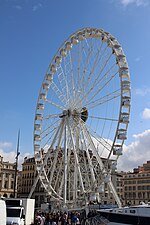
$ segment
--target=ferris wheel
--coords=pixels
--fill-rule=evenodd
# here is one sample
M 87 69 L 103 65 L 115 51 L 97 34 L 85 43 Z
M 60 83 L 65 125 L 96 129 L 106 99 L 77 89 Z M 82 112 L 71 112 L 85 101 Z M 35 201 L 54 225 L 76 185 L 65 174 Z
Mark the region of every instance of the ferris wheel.
M 91 28 L 83 28 L 70 36 L 61 46 L 56 53 L 49 66 L 41 86 L 36 109 L 34 128 L 34 149 L 36 166 L 38 174 L 37 178 L 30 193 L 30 197 L 33 192 L 39 178 L 49 196 L 53 199 L 62 203 L 64 207 L 71 207 L 79 205 L 91 194 L 100 192 L 103 184 L 107 183 L 117 203 L 121 204 L 111 180 L 111 173 L 116 170 L 118 157 L 122 154 L 122 147 L 124 142 L 127 137 L 127 129 L 129 121 L 130 109 L 130 77 L 126 58 L 121 46 L 117 40 L 109 33 L 101 29 Z

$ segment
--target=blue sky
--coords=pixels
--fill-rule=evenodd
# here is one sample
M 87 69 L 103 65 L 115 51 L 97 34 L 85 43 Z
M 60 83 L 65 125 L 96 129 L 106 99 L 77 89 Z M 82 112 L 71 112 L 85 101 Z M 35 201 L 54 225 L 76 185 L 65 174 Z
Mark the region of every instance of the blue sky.
M 142 164 L 150 159 L 150 76 L 150 1 L 148 0 L 78 0 L 74 1 L 70 0 L 57 1 L 53 0 L 0 0 L 0 81 L 0 100 L 1 104 L 0 117 L 0 152 L 6 160 L 14 161 L 17 142 L 17 134 L 19 127 L 21 131 L 20 144 L 20 152 L 21 150 L 20 162 L 26 154 L 33 155 L 33 127 L 36 104 L 41 84 L 49 64 L 52 58 L 64 40 L 69 37 L 72 33 L 83 27 L 93 27 L 102 28 L 110 33 L 117 38 L 123 48 L 127 58 L 130 70 L 132 91 L 132 98 L 131 117 L 126 144 L 124 156 L 121 157 L 120 164 L 124 169 L 129 169 Z

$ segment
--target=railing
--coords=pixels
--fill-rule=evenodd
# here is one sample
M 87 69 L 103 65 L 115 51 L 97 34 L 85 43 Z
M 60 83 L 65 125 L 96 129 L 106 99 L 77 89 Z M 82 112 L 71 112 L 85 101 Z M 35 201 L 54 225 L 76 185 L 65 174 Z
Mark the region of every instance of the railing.
M 107 225 L 109 222 L 107 219 L 99 215 L 96 215 L 96 216 L 89 218 L 88 217 L 85 221 L 85 224 L 81 224 L 84 225 Z

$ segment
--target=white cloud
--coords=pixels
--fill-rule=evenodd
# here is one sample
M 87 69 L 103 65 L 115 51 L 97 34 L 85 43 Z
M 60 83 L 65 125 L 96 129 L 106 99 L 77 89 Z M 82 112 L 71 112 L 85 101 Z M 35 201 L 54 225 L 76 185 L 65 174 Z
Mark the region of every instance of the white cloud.
M 132 171 L 133 169 L 143 165 L 143 163 L 146 163 L 146 161 L 150 160 L 150 129 L 148 129 L 141 133 L 133 135 L 134 140 L 131 144 L 127 145 L 124 145 L 123 151 L 123 155 L 119 157 L 118 164 L 118 171 Z M 5 143 L 0 143 L 0 155 L 3 156 L 4 160 L 4 161 L 8 161 L 14 163 L 15 161 L 16 154 L 16 150 L 11 150 L 12 149 L 12 145 L 11 143 L 3 142 Z M 19 169 L 21 169 L 21 164 L 23 163 L 24 159 L 26 156 L 30 157 L 34 157 L 29 153 L 24 153 L 26 154 L 20 154 L 19 157 Z M 95 140 L 93 140 L 95 144 L 98 148 L 100 150 L 99 142 L 98 142 Z M 105 157 L 102 152 L 102 154 L 101 156 Z M 111 141 L 108 142 L 111 144 Z M 9 148 L 10 150 L 8 153 Z
M 18 10 L 22 10 L 22 6 L 19 5 L 15 5 L 17 6 L 13 6 Z
M 146 130 L 143 132 L 142 133 L 133 135 L 133 137 L 136 139 L 132 143 L 127 146 L 124 146 L 123 154 L 124 155 L 120 157 L 118 161 L 118 170 L 121 171 L 132 171 L 134 167 L 135 168 L 144 164 L 142 163 L 146 163 L 146 161 L 150 160 L 150 129 L 148 130 Z
M 142 114 L 142 117 L 145 119 L 150 119 L 150 109 L 149 108 L 145 108 Z
M 12 143 L 4 142 L 2 143 L 1 141 L 0 146 L 0 155 L 3 157 L 3 161 L 13 163 L 15 163 L 16 154 L 16 150 L 13 150 L 12 147 Z M 28 157 L 32 157 L 30 153 L 23 153 L 25 154 L 20 154 L 18 158 L 18 169 L 21 170 L 22 168 L 21 166 L 23 162 L 25 157 L 28 156 Z
M 148 94 L 150 94 L 150 88 L 144 87 L 143 88 L 139 88 L 135 89 L 135 93 L 136 95 L 145 96 Z
M 5 148 L 13 146 L 12 145 L 12 143 L 6 142 L 0 142 L 0 148 Z
M 139 57 L 135 58 L 135 62 L 139 62 L 141 59 L 142 58 Z
M 36 11 L 43 6 L 42 5 L 41 3 L 36 3 L 38 4 L 34 5 L 32 9 L 34 10 L 32 11 Z
M 148 0 L 119 0 L 122 5 L 126 7 L 127 6 L 131 4 L 135 4 L 137 6 L 146 6 L 150 3 L 149 2 Z

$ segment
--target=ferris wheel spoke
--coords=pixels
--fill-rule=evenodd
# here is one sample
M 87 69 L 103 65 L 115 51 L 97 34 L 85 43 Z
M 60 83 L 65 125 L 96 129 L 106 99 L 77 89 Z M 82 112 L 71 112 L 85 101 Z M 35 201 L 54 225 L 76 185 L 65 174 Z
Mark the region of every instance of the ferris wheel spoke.
M 104 85 L 97 90 L 93 96 L 92 94 L 92 97 L 87 101 L 91 101 L 94 97 L 98 95 L 98 93 L 104 89 L 108 84 L 118 73 L 117 71 L 116 73 L 112 75 L 109 79 L 109 80 L 106 81 L 106 83 L 104 83 Z
M 43 120 L 55 119 L 59 117 L 61 114 L 51 114 L 43 116 Z
M 44 136 L 42 137 L 47 136 L 54 133 L 54 131 L 58 128 L 59 120 L 55 120 L 57 121 L 52 121 L 50 125 L 47 127 L 45 124 L 45 128 L 44 126 L 42 131 L 41 134 L 42 135 Z
M 88 110 L 96 107 L 100 105 L 106 104 L 107 103 L 121 96 L 120 95 L 120 94 L 112 96 L 111 96 L 107 99 L 105 101 L 105 99 L 95 103 L 95 102 L 89 104 L 89 106 L 87 108 Z M 85 106 L 87 106 L 86 103 Z
M 90 56 L 92 52 L 92 49 L 88 49 L 88 53 L 86 55 L 86 50 L 82 42 L 81 43 L 81 47 L 80 45 L 81 51 L 80 49 L 81 54 L 80 52 L 82 58 L 83 70 L 82 74 L 81 75 L 80 80 L 78 76 L 78 81 L 76 87 L 76 93 L 78 93 L 78 89 L 79 90 L 83 92 L 85 91 L 84 85 L 83 85 L 85 81 L 85 76 L 87 72 L 87 66 L 89 62 Z M 83 58 L 86 57 L 86 62 L 84 62 Z M 78 87 L 79 85 L 79 89 Z
M 92 75 L 95 69 L 99 62 L 103 59 L 104 55 L 103 55 L 106 51 L 107 47 L 105 47 L 104 51 L 101 53 L 102 44 L 104 43 L 102 43 L 100 47 L 100 48 L 96 54 L 95 56 L 94 54 L 93 60 L 94 62 L 92 66 L 90 67 L 93 69 L 91 69 L 87 78 L 87 81 L 85 83 L 85 88 L 88 84 L 88 81 L 89 83 L 92 77 Z M 98 78 L 101 74 L 101 73 L 103 70 L 98 74 Z
M 86 68 L 88 66 L 90 57 L 92 54 L 94 47 L 94 46 L 92 42 L 92 38 L 90 41 L 90 45 L 87 45 L 91 47 L 88 47 L 88 52 L 86 62 L 86 67 L 84 65 L 83 73 L 82 71 L 81 77 L 78 83 L 79 83 L 80 87 L 81 85 L 83 86 L 79 88 L 85 92 L 86 85 L 87 87 L 87 82 L 90 82 L 90 80 L 95 69 L 97 64 L 98 64 L 98 60 L 101 60 L 97 58 L 100 56 L 99 55 L 100 52 L 103 44 L 102 42 L 101 45 L 99 49 L 96 49 L 98 50 L 94 53 L 93 60 L 90 61 L 94 61 L 93 64 L 94 65 L 90 65 L 91 69 L 89 70 L 89 74 L 85 82 L 85 75 L 87 72 L 88 71 L 87 68 Z M 81 52 L 83 52 L 82 50 Z
M 93 65 L 90 63 L 90 57 L 92 54 L 94 48 L 93 43 L 90 48 L 88 44 L 88 52 L 86 62 L 86 67 L 85 66 L 82 74 L 84 75 L 82 75 L 81 80 L 85 81 L 85 82 L 83 83 L 82 81 L 83 85 L 82 89 L 85 91 L 85 89 L 92 76 L 93 72 L 94 71 L 98 61 L 99 54 L 101 51 L 101 47 L 102 49 L 103 41 L 100 46 L 94 54 L 94 55 L 91 60 L 92 61 L 94 62 Z M 86 81 L 85 79 L 85 75 L 89 70 L 89 73 L 86 79 Z M 88 67 L 89 65 L 91 68 L 90 70 L 86 68 Z M 82 79 L 83 76 L 84 79 Z
M 79 43 L 78 47 L 79 45 L 78 52 L 78 60 L 77 65 L 78 63 L 77 70 L 77 84 L 79 85 L 75 85 L 79 87 L 78 88 L 80 91 L 82 89 L 80 84 L 81 80 L 80 79 L 81 67 L 80 63 L 81 65 L 81 57 L 82 57 L 80 43 Z M 77 89 L 76 92 L 77 94 Z
M 100 80 L 98 80 L 100 76 L 102 71 L 103 71 L 104 67 L 102 69 L 98 75 L 94 82 L 87 93 L 85 97 L 86 97 L 87 100 L 87 98 L 91 93 L 94 89 L 95 91 L 95 87 L 96 87 L 98 83 L 102 82 L 104 79 L 104 78 L 107 79 L 106 78 L 114 66 L 116 64 L 112 65 L 110 69 L 102 76 Z M 107 82 L 101 87 L 98 89 L 97 93 L 101 90 L 103 90 L 101 89 L 107 85 L 105 84 L 108 84 L 112 78 L 116 75 L 117 75 L 118 72 L 116 72 L 115 75 L 110 75 L 110 79 L 105 81 Z
M 48 139 L 47 139 L 43 145 L 43 149 L 44 148 L 48 145 L 48 142 L 49 144 L 52 139 L 54 134 L 54 133 L 57 129 L 57 127 L 53 128 L 53 129 L 50 133 L 46 133 L 46 134 L 42 136 L 42 142 L 44 142 L 44 139 L 49 135 Z
M 88 130 L 87 129 L 85 125 L 83 125 L 83 127 L 86 138 L 89 142 L 92 149 L 93 153 L 96 157 L 99 163 L 101 170 L 102 172 L 104 169 L 104 165 L 102 161 L 102 160 L 97 152 L 95 145 L 90 135 Z
M 43 134 L 49 130 L 54 128 L 58 126 L 57 124 L 60 122 L 60 119 L 57 118 L 47 119 L 44 120 L 44 116 L 43 118 L 43 127 L 41 128 L 43 128 L 41 132 L 39 133 L 42 134 Z
M 56 95 L 59 100 L 60 98 L 60 101 L 64 104 L 66 104 L 67 100 L 62 91 L 61 92 L 57 85 L 53 82 L 52 81 L 50 88 L 51 86 L 51 88 L 54 92 Z
M 111 101 L 115 99 L 116 98 L 120 97 L 120 94 L 113 96 L 106 100 L 104 100 L 96 104 L 92 104 L 92 105 L 88 107 L 88 110 L 96 107 L 97 106 L 102 105 Z
M 83 42 L 82 45 L 82 51 L 83 49 L 82 54 L 83 52 L 82 58 L 83 58 L 85 54 L 86 58 L 85 65 L 83 60 L 82 60 L 84 65 L 83 66 L 83 71 L 81 75 L 81 79 L 82 87 L 83 92 L 85 92 L 85 85 L 84 87 L 85 80 L 85 76 L 87 72 L 87 67 L 89 62 L 91 51 L 88 52 L 87 57 L 85 51 L 85 50 L 83 46 Z
M 118 119 L 110 118 L 102 117 L 92 116 L 88 116 L 89 118 L 101 120 L 105 120 L 118 122 Z
M 54 123 L 42 130 L 41 135 L 42 139 L 43 139 L 49 135 L 52 134 L 53 135 L 55 130 L 58 128 L 58 122 L 60 120 L 55 121 Z
M 120 89 L 116 89 L 118 90 L 115 90 L 112 92 L 106 94 L 106 95 L 94 100 L 95 101 L 87 101 L 89 102 L 83 105 L 86 107 L 88 106 L 89 107 L 91 106 L 89 105 L 98 104 L 100 103 L 101 104 L 106 101 L 109 101 L 109 98 L 111 100 L 112 99 L 120 96 L 121 89 L 120 91 Z
M 74 74 L 73 70 L 72 61 L 72 59 L 73 61 L 71 52 L 70 50 L 68 55 L 69 59 L 70 71 L 70 77 L 71 75 L 70 79 L 70 83 L 68 84 L 69 88 L 69 92 L 72 94 L 68 96 L 68 97 L 70 104 L 72 103 L 73 99 L 74 97 L 75 99 L 75 87 Z M 72 99 L 71 97 L 72 95 Z M 68 81 L 69 83 L 69 80 Z
M 64 110 L 66 109 L 61 106 L 47 99 L 45 101 L 50 104 L 56 107 L 57 108 L 62 109 L 60 110 Z
M 117 64 L 113 64 L 104 74 L 101 78 L 99 75 L 101 75 L 101 73 L 97 75 L 99 76 L 95 79 L 94 85 L 92 85 L 92 91 L 94 86 L 95 88 L 98 84 L 99 85 L 100 82 L 103 82 L 104 78 L 105 80 L 107 76 L 107 80 L 110 75 L 111 77 L 110 72 L 114 73 L 112 72 L 114 71 L 112 71 L 116 65 Z
M 64 98 L 63 102 L 66 102 L 67 105 L 69 93 L 68 89 L 68 85 L 66 76 L 66 72 L 65 68 L 64 71 L 62 67 L 61 64 L 59 68 L 60 72 L 58 74 L 58 78 L 60 83 L 61 89 L 64 96 Z
M 98 135 L 95 131 L 94 132 L 90 126 L 89 129 L 89 130 L 92 135 L 100 145 L 101 145 L 107 150 L 110 152 L 111 148 L 111 144 L 106 140 L 102 137 Z
M 86 39 L 85 44 L 86 45 L 82 45 L 82 42 L 79 42 L 78 51 L 78 60 L 77 65 L 78 63 L 77 71 L 77 75 L 75 89 L 74 88 L 76 95 L 75 94 L 76 100 L 79 96 L 77 95 L 79 95 L 79 91 L 82 92 L 83 90 L 82 81 L 85 77 L 86 70 L 84 69 L 83 68 L 82 77 L 81 75 L 82 67 L 84 68 L 85 68 L 83 57 L 85 53 L 85 57 L 86 55 L 86 47 L 88 46 L 88 52 L 86 61 L 86 65 L 89 61 L 91 53 L 92 55 L 93 49 L 92 45 L 88 45 L 88 43 Z M 80 65 L 82 64 L 82 66 Z M 91 43 L 91 40 L 90 41 Z
M 92 85 L 85 95 L 83 97 L 81 101 L 80 99 L 80 102 L 77 102 L 77 105 L 82 101 L 87 101 L 89 94 L 90 95 L 93 90 L 95 90 L 95 86 L 99 83 L 100 83 L 101 80 L 101 83 L 103 79 L 108 75 L 115 65 L 116 64 L 112 65 L 110 69 L 107 71 L 106 72 L 101 78 L 102 79 L 98 80 L 104 68 L 104 66 L 100 72 Z M 93 95 L 90 99 L 90 100 L 88 100 L 89 101 L 100 92 L 112 79 L 113 78 L 117 75 L 119 71 L 118 70 L 115 74 L 110 76 L 109 80 L 106 80 L 106 83 L 102 85 L 104 86 L 100 87 L 99 87 L 96 93 L 96 94 Z
M 48 139 L 44 144 L 44 148 L 47 144 L 48 146 L 48 143 L 52 143 L 51 144 L 49 148 L 50 149 L 52 149 L 54 144 L 56 144 L 57 147 L 57 143 L 56 143 L 58 138 L 59 141 L 60 130 L 63 125 L 62 121 L 60 124 L 55 127 L 54 127 L 52 131 L 49 132 L 52 133 L 51 137 L 50 135 Z M 48 135 L 43 136 L 45 137 Z

